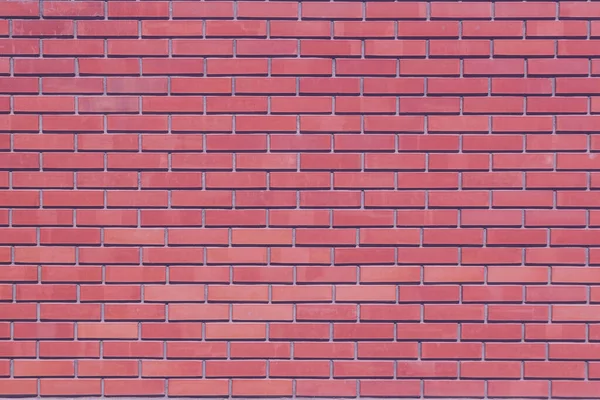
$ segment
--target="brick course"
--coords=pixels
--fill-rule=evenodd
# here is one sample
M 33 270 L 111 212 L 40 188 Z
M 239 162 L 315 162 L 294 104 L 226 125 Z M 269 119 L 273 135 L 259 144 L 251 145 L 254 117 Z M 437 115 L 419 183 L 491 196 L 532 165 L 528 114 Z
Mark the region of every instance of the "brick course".
M 600 2 L 592 1 L 92 1 L 6 0 L 0 3 L 0 396 L 324 397 L 493 398 L 600 398 L 600 106 Z

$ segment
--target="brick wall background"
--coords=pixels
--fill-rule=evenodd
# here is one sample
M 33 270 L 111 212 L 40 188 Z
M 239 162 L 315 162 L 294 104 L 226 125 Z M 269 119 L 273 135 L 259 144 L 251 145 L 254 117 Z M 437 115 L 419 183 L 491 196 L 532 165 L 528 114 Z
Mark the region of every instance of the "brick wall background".
M 72 396 L 347 397 L 600 398 L 600 37 L 600 1 L 569 1 L 363 1 L 4 1 L 0 10 L 0 396 Z

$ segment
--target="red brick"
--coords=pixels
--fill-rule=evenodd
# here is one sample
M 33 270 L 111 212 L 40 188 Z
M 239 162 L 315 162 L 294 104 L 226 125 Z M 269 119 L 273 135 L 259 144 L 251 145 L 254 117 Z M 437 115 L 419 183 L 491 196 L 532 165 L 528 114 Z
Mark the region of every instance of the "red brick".
M 42 379 L 40 382 L 40 391 L 42 395 L 51 396 L 63 396 L 67 395 L 80 396 L 97 396 L 101 395 L 102 391 L 101 385 L 102 383 L 100 379 L 78 379 L 74 381 L 70 379 Z
M 517 4 L 509 2 L 499 2 L 496 6 L 495 14 L 496 18 L 507 19 L 554 19 L 556 16 L 556 8 L 554 2 L 548 2 L 531 3 Z
M 296 391 L 299 396 L 343 396 L 352 397 L 356 396 L 356 384 L 354 380 L 343 380 L 339 379 L 333 380 L 319 380 L 303 379 L 298 381 L 297 380 Z
M 365 55 L 370 56 L 424 56 L 426 52 L 425 42 L 416 40 L 400 40 L 396 41 L 382 40 L 367 40 L 365 43 Z
M 334 361 L 333 368 L 333 373 L 334 377 L 345 378 L 352 378 L 359 377 L 357 378 L 380 377 L 384 377 L 388 378 L 394 375 L 394 366 L 392 362 L 386 361 Z
M 564 379 L 583 378 L 585 373 L 585 364 L 582 362 L 554 362 L 550 361 L 546 362 L 534 361 L 525 361 L 524 374 L 526 378 L 553 378 Z
M 162 322 L 146 322 L 142 324 L 141 335 L 143 339 L 149 339 L 153 340 L 160 339 L 195 340 L 198 340 L 202 338 L 202 331 L 200 323 L 190 322 L 180 322 L 173 324 Z
M 595 384 L 598 382 L 589 381 L 587 382 L 579 381 L 558 381 L 553 384 L 552 391 L 552 395 L 555 396 L 565 397 L 586 398 L 590 396 L 594 396 L 600 388 L 600 385 Z
M 535 59 L 528 63 L 528 74 L 534 76 L 560 76 L 567 75 L 569 76 L 588 75 L 589 71 L 589 64 L 585 60 L 575 59 Z M 563 47 L 559 45 L 559 51 L 563 49 Z
M 72 340 L 74 339 L 74 324 L 66 322 L 44 322 L 40 323 L 32 322 L 16 322 L 14 325 L 14 339 L 33 339 L 37 340 L 42 339 L 58 339 L 63 340 L 67 339 Z
M 244 1 L 239 3 L 237 12 L 238 18 L 259 18 L 280 19 L 297 19 L 298 15 L 298 9 L 293 3 L 281 2 L 275 2 L 272 4 L 253 3 Z M 224 8 L 228 3 L 223 3 L 221 7 Z
M 488 361 L 484 362 L 472 361 L 463 361 L 461 364 L 461 370 L 460 374 L 461 378 L 520 378 L 521 374 L 521 363 L 517 361 Z
M 99 305 L 89 304 L 80 304 L 76 305 L 64 304 L 42 304 L 40 308 L 40 318 L 43 320 L 92 320 L 99 321 L 101 318 L 101 310 Z
M 488 283 L 529 283 L 533 284 L 546 283 L 548 282 L 548 268 L 544 267 L 529 267 L 525 268 L 501 266 L 491 268 L 488 272 Z
M 300 93 L 313 94 L 330 94 L 328 93 L 347 94 L 358 93 L 360 90 L 359 86 L 360 82 L 357 78 L 345 78 L 300 78 Z
M 546 381 L 494 381 L 489 384 L 487 392 L 494 396 L 509 396 L 538 397 L 544 397 L 548 396 L 548 385 Z
M 600 228 L 598 142 L 600 10 L 594 2 L 549 1 L 527 2 L 325 2 L 265 2 L 115 1 L 104 5 L 91 1 L 8 2 L 0 12 L 0 92 L 0 188 L 0 265 L 0 357 L 0 396 L 351 397 L 407 397 L 590 398 L 599 390 L 592 381 L 600 376 L 596 343 L 600 338 L 597 315 L 600 255 L 596 230 Z
M 165 394 L 165 379 L 107 379 L 104 383 L 104 395 L 113 396 L 141 395 L 152 396 L 160 396 Z
M 131 305 L 129 304 L 112 304 L 105 306 L 105 318 L 107 321 L 116 320 L 125 320 L 123 321 L 132 320 L 138 321 L 153 320 L 165 320 L 165 309 L 164 305 L 154 304 Z
M 500 22 L 496 21 L 491 22 L 479 21 L 464 21 L 462 35 L 466 38 L 472 37 L 481 38 L 486 38 L 490 37 L 493 38 L 522 37 L 523 33 L 523 24 L 519 21 L 504 21 Z
M 169 321 L 196 321 L 200 320 L 221 321 L 229 319 L 229 309 L 227 305 L 215 304 L 172 304 L 169 308 Z
M 71 281 L 81 283 L 97 283 L 102 282 L 102 270 L 100 266 L 72 267 L 63 268 L 65 267 L 59 265 L 55 266 L 46 266 L 42 267 L 42 282 L 66 282 Z
M 366 77 L 364 80 L 364 92 L 368 94 L 394 94 L 396 93 L 400 95 L 419 94 L 424 94 L 424 78 L 392 78 L 370 77 Z
M 37 388 L 38 388 L 36 379 L 1 379 L 0 382 L 1 386 L 0 393 L 6 396 L 33 396 L 37 395 Z
M 74 367 L 74 361 L 64 360 L 15 360 L 14 365 L 14 377 L 33 377 L 37 376 L 54 377 L 73 377 L 75 372 Z
M 493 359 L 507 360 L 520 359 L 534 359 L 543 360 L 546 356 L 546 349 L 544 344 L 538 343 L 487 343 L 485 346 L 486 354 L 486 358 Z
M 555 37 L 559 38 L 566 37 L 587 37 L 587 24 L 583 21 L 579 21 L 557 20 L 553 21 L 549 20 L 545 21 L 528 20 L 526 23 L 526 31 L 528 37 Z M 569 2 L 563 2 L 558 13 L 563 13 L 563 11 L 568 10 Z M 592 32 L 594 31 L 593 24 L 592 26 Z
M 345 2 L 336 3 L 318 2 L 313 3 L 309 3 L 305 5 L 302 10 L 302 18 L 311 19 L 362 19 L 362 8 L 359 3 Z
M 235 396 L 254 396 L 258 395 L 275 396 L 289 396 L 292 392 L 292 381 L 288 379 L 272 379 L 256 381 L 258 380 L 232 379 L 232 391 Z
M 116 377 L 122 376 L 125 377 L 136 377 L 138 374 L 138 364 L 134 361 L 112 360 L 78 360 L 78 376 L 87 377 L 93 377 L 109 375 Z
M 163 2 L 158 2 L 134 4 L 125 2 L 119 2 L 115 3 L 111 3 L 108 8 L 108 18 L 130 18 L 134 17 L 141 18 L 158 18 L 162 17 L 167 18 L 169 13 L 169 8 L 167 3 Z
M 432 5 L 431 10 L 431 14 L 432 18 L 441 19 L 454 19 L 458 17 L 466 19 L 491 19 L 491 5 L 485 2 L 463 3 L 458 5 L 451 2 L 440 2 Z
M 228 394 L 228 381 L 224 379 L 206 381 L 189 379 L 169 379 L 169 385 L 168 394 L 171 396 L 204 396 L 208 395 L 221 396 Z
M 316 358 L 321 359 L 335 358 L 336 359 L 353 359 L 355 351 L 354 346 L 350 343 L 342 343 L 344 342 L 334 343 L 308 342 L 298 342 L 294 344 L 295 353 L 297 358 L 306 359 Z
M 224 340 L 224 339 L 235 340 L 243 339 L 250 340 L 263 340 L 266 336 L 266 325 L 261 323 L 238 323 L 234 324 L 224 323 L 212 323 L 206 325 L 206 339 L 213 340 L 217 339 Z M 236 328 L 232 330 L 232 326 Z
M 433 152 L 458 150 L 459 146 L 459 141 L 457 135 L 448 135 L 442 134 L 434 136 L 427 136 L 411 134 L 403 135 L 398 139 L 398 146 L 401 151 Z
M 8 304 L 0 304 L 0 315 L 3 320 L 35 320 L 37 312 L 32 308 L 33 304 L 14 304 L 10 303 Z
M 492 94 L 514 95 L 517 94 L 551 94 L 552 88 L 551 80 L 547 78 L 492 78 Z
M 139 249 L 131 247 L 121 248 L 103 248 L 87 247 L 85 248 L 80 248 L 79 254 L 81 263 L 86 264 L 137 264 L 139 261 Z
M 208 360 L 206 363 L 206 377 L 253 377 L 258 378 L 266 376 L 266 362 L 261 360 L 218 361 Z
M 27 36 L 48 37 L 73 36 L 74 30 L 74 21 L 64 20 L 17 20 L 13 22 L 12 29 L 12 35 L 15 37 Z
M 40 10 L 39 3 L 31 2 L 7 3 L 2 12 L 1 17 L 16 17 L 25 18 L 38 17 Z
M 329 361 L 322 361 L 290 360 L 272 360 L 269 365 L 269 370 L 270 376 L 277 377 L 312 377 L 316 378 L 329 376 Z
M 83 20 L 77 22 L 77 33 L 79 37 L 102 37 L 107 36 L 132 37 L 136 37 L 138 32 L 138 24 L 131 20 L 123 21 L 92 20 L 91 20 Z
M 14 70 L 15 74 L 20 75 L 67 75 L 67 76 L 75 74 L 75 64 L 73 58 L 62 58 L 40 59 L 26 59 L 24 58 L 15 60 L 14 65 Z
M 390 340 L 393 336 L 394 326 L 390 323 L 364 323 L 360 324 L 345 323 L 341 324 L 334 324 L 333 338 L 337 340 L 361 340 L 366 338 L 370 338 L 374 340 Z
M 426 19 L 426 4 L 423 2 L 412 2 L 410 3 L 396 3 L 392 4 L 374 3 L 366 3 L 366 19 Z
M 43 6 L 43 17 L 69 17 L 79 19 L 77 18 L 104 17 L 104 8 L 99 4 L 92 1 L 83 1 L 80 3 L 67 3 L 63 1 L 50 1 Z
M 264 357 L 269 358 L 289 358 L 290 354 L 290 345 L 286 343 L 277 343 L 243 342 L 236 342 L 231 344 L 231 348 L 232 358 L 260 358 Z M 223 358 L 226 358 L 226 348 L 223 347 Z

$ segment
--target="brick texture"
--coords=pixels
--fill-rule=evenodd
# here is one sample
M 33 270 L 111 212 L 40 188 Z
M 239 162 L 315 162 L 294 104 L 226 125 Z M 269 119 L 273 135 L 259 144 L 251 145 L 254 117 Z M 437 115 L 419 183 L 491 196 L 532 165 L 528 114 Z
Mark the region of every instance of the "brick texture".
M 0 397 L 19 396 L 317 397 L 500 398 L 600 398 L 600 1 L 49 1 L 0 1 Z

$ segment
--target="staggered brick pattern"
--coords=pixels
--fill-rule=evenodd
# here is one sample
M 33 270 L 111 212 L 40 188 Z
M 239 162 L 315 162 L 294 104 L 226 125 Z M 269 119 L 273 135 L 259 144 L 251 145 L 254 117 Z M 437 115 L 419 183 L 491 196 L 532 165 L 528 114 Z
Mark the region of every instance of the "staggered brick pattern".
M 347 397 L 600 398 L 600 1 L 400 1 L 3 1 L 0 11 L 0 396 L 70 396 Z

